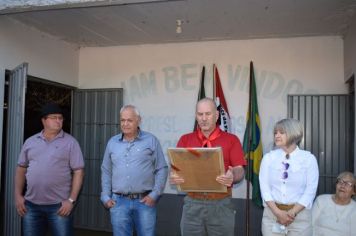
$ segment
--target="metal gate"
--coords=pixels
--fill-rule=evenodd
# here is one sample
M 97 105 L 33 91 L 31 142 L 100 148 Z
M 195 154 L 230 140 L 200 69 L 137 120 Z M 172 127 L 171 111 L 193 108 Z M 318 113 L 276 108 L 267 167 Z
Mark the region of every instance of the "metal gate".
M 317 159 L 319 167 L 319 177 L 318 194 L 333 193 L 335 189 L 335 179 L 339 173 L 346 170 L 354 172 L 354 95 L 288 95 L 288 117 L 294 118 L 300 120 L 304 125 L 304 139 L 301 144 L 301 148 L 309 151 L 315 155 Z
M 78 90 L 74 91 L 72 111 L 73 117 L 72 135 L 78 140 L 82 149 L 85 160 L 85 176 L 82 190 L 78 200 L 78 204 L 75 210 L 74 222 L 74 226 L 78 228 L 84 228 L 105 231 L 112 231 L 111 227 L 109 213 L 100 202 L 101 184 L 101 163 L 108 139 L 119 132 L 119 111 L 123 104 L 123 89 L 90 89 L 86 90 Z

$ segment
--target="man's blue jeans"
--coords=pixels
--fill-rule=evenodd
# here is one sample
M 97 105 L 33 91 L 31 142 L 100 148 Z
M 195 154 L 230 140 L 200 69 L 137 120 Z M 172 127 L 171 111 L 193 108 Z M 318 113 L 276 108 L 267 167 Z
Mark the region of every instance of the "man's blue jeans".
M 113 194 L 112 198 L 116 203 L 110 210 L 111 217 L 111 221 L 113 228 L 113 232 L 114 236 L 131 236 L 133 231 L 133 227 L 135 227 L 138 236 L 155 236 L 156 214 L 156 207 L 151 207 L 144 204 L 140 202 L 140 199 L 131 199 L 123 197 Z
M 27 211 L 23 219 L 23 236 L 45 236 L 46 234 L 47 228 L 50 228 L 52 236 L 73 236 L 72 220 L 72 216 L 64 217 L 58 215 L 57 212 L 61 206 L 61 203 L 50 205 L 39 205 L 26 201 L 25 203 Z

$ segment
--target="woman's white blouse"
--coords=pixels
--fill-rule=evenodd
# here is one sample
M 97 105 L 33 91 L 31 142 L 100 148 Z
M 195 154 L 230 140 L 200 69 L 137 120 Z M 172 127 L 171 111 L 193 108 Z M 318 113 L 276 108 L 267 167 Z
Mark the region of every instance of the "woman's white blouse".
M 298 203 L 302 205 L 307 209 L 311 209 L 313 201 L 315 197 L 317 189 L 319 176 L 319 171 L 317 162 L 315 156 L 308 151 L 302 150 L 297 147 L 293 152 L 289 154 L 289 159 L 286 159 L 286 154 L 282 149 L 278 149 L 271 151 L 264 156 L 261 163 L 259 177 L 261 193 L 264 201 L 272 201 L 283 204 L 293 204 Z M 283 172 L 287 172 L 288 177 L 286 178 L 286 173 L 284 176 Z M 288 170 L 285 167 L 289 164 Z

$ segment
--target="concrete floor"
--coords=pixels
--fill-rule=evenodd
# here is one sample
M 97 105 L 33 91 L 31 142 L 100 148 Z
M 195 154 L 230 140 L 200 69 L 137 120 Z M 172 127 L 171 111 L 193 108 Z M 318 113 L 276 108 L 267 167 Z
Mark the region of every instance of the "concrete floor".
M 110 232 L 97 231 L 84 229 L 75 229 L 74 232 L 74 236 L 112 236 L 112 233 Z M 46 236 L 51 236 L 53 235 L 49 232 L 47 232 Z
M 112 236 L 112 233 L 110 232 L 97 231 L 91 230 L 79 229 L 75 229 L 75 231 L 74 235 L 77 236 Z

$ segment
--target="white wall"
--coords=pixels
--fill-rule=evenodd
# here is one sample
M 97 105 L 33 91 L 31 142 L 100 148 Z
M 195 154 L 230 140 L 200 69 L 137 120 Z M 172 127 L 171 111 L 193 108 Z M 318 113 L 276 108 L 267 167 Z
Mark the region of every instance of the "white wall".
M 191 131 L 194 123 L 194 108 L 196 102 L 202 65 L 207 66 L 206 89 L 208 95 L 212 96 L 212 64 L 217 63 L 225 95 L 233 122 L 233 131 L 242 140 L 245 127 L 245 117 L 247 109 L 248 95 L 249 62 L 253 59 L 259 94 L 259 109 L 262 122 L 262 138 L 265 151 L 270 150 L 272 143 L 272 128 L 275 122 L 281 118 L 286 117 L 286 94 L 334 94 L 347 92 L 344 82 L 343 41 L 340 37 L 310 37 L 308 38 L 273 39 L 235 41 L 225 41 L 190 43 L 99 48 L 84 48 L 80 50 L 79 77 L 79 88 L 105 88 L 124 87 L 124 104 L 131 103 L 137 105 L 143 115 L 143 121 L 142 128 L 152 132 L 158 136 L 164 149 L 174 146 L 181 134 Z M 244 195 L 243 191 L 237 191 Z
M 344 44 L 344 60 L 345 76 L 345 80 L 348 80 L 352 75 L 356 75 L 356 14 L 354 17 L 353 23 L 350 27 L 346 36 L 345 35 Z M 355 158 L 354 165 L 354 170 L 356 174 L 356 151 L 354 154 Z M 354 138 L 355 142 L 355 147 L 356 145 L 356 135 Z M 353 127 L 356 127 L 356 115 L 355 118 L 355 126 Z M 355 105 L 356 103 L 356 95 L 355 97 Z
M 262 138 L 265 152 L 271 149 L 272 141 L 272 128 L 275 122 L 286 115 L 286 94 L 335 93 L 346 93 L 344 69 L 343 39 L 337 37 L 315 37 L 301 38 L 203 42 L 174 44 L 95 48 L 82 48 L 80 51 L 74 46 L 13 21 L 5 16 L 0 16 L 0 68 L 11 69 L 25 61 L 29 63 L 29 74 L 35 76 L 82 88 L 105 88 L 124 87 L 124 102 L 136 104 L 143 114 L 142 128 L 156 134 L 161 141 L 163 148 L 175 146 L 177 140 L 181 134 L 191 131 L 194 123 L 194 108 L 197 96 L 202 65 L 207 66 L 206 87 L 207 95 L 212 96 L 212 64 L 216 63 L 218 67 L 233 124 L 233 132 L 242 140 L 245 127 L 245 116 L 247 107 L 248 91 L 249 61 L 253 59 L 259 94 L 259 107 L 262 125 Z M 356 31 L 355 24 L 345 40 L 345 72 L 355 71 L 356 63 L 355 49 Z
M 350 27 L 345 37 L 344 42 L 344 58 L 345 76 L 345 80 L 349 79 L 352 74 L 356 74 L 356 14 L 354 17 L 353 23 Z
M 78 73 L 79 49 L 74 45 L 62 41 L 25 26 L 5 16 L 0 16 L 0 68 L 7 69 L 12 69 L 24 62 L 29 62 L 29 73 L 30 75 L 58 82 L 69 85 L 77 86 L 78 82 Z

